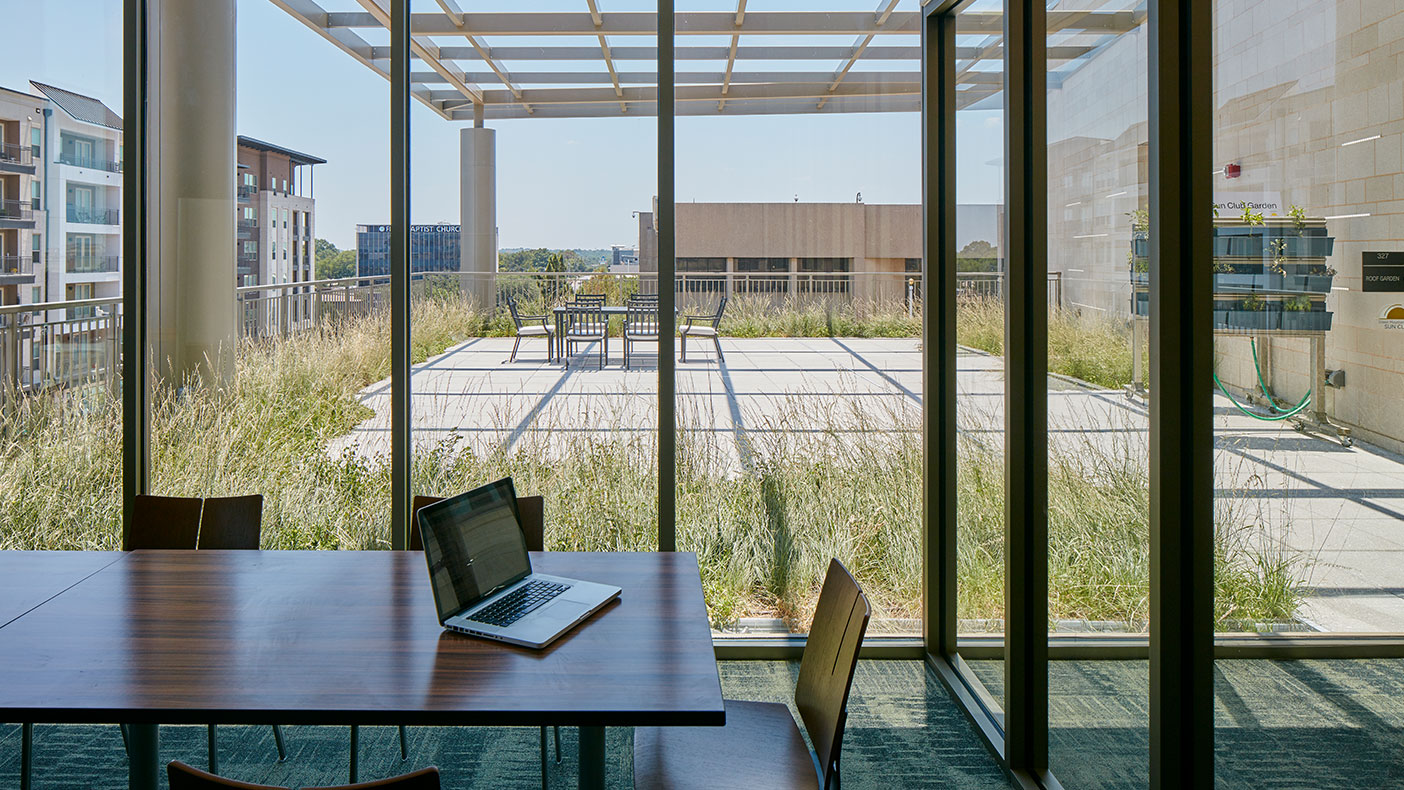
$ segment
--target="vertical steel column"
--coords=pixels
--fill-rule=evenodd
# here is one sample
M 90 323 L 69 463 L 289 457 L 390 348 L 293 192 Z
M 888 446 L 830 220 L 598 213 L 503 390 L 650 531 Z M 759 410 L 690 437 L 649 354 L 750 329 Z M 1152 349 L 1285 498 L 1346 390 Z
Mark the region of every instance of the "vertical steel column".
M 409 125 L 410 95 L 409 77 L 410 55 L 409 0 L 392 0 L 390 19 L 391 58 L 391 220 L 390 261 L 391 287 L 391 438 L 392 442 L 391 549 L 402 550 L 407 547 L 410 509 L 410 404 L 411 368 L 410 364 L 409 233 L 409 180 L 410 176 Z
M 149 68 L 147 37 L 148 12 L 146 0 L 125 0 L 123 27 L 123 135 L 126 143 L 123 147 L 122 236 L 122 376 L 123 440 L 122 494 L 123 500 L 122 545 L 127 545 L 133 525 L 135 496 L 146 492 L 149 486 L 147 387 L 145 360 L 147 345 L 147 330 L 145 288 L 146 276 L 146 232 L 145 207 L 147 176 L 147 79 Z
M 953 656 L 956 651 L 956 366 L 956 168 L 955 22 L 951 14 L 929 14 L 923 18 L 922 90 L 923 242 L 922 310 L 923 340 L 922 367 L 923 397 L 923 642 L 930 656 Z
M 1151 395 L 1150 416 L 1150 776 L 1152 788 L 1212 787 L 1213 783 L 1213 433 L 1211 387 L 1212 361 L 1212 197 L 1211 168 L 1213 141 L 1212 59 L 1204 55 L 1213 33 L 1211 0 L 1151 0 L 1149 7 L 1149 86 L 1150 274 Z
M 1047 770 L 1047 578 L 1047 310 L 1046 15 L 1044 3 L 1005 3 L 1005 175 L 1007 272 L 1005 366 L 1006 559 L 1005 712 L 1006 757 L 1009 769 L 1039 775 Z
M 660 330 L 659 334 L 658 485 L 658 546 L 661 551 L 676 551 L 676 393 L 674 344 L 676 325 L 675 298 L 675 141 L 674 96 L 675 92 L 674 35 L 674 0 L 658 0 L 657 10 L 658 138 L 658 206 L 656 219 Z

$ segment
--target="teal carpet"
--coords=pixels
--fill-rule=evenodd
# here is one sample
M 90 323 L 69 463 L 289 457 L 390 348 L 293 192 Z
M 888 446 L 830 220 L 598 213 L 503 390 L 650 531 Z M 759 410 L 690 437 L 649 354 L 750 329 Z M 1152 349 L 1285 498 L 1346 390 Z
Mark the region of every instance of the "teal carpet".
M 1216 662 L 1215 709 L 1216 787 L 1229 790 L 1355 790 L 1362 788 L 1404 788 L 1404 659 L 1372 660 L 1221 660 Z M 1050 764 L 1053 772 L 1069 790 L 1119 790 L 1148 786 L 1148 663 L 1143 661 L 1055 661 L 1050 664 Z M 970 665 L 991 691 L 1002 690 L 1002 663 L 978 660 Z
M 1009 787 L 992 758 L 937 680 L 921 663 L 909 661 L 862 661 L 856 675 L 843 752 L 845 790 L 896 790 L 908 788 L 1004 789 Z M 363 782 L 434 764 L 442 770 L 445 788 L 540 788 L 537 728 L 410 728 L 410 761 L 400 763 L 396 729 L 387 727 L 362 728 L 360 768 Z M 292 786 L 346 782 L 348 761 L 348 730 L 343 727 L 284 727 L 288 761 L 278 764 L 270 727 L 220 727 L 221 774 L 246 781 Z M 84 788 L 120 790 L 126 787 L 127 764 L 118 727 L 42 725 L 35 728 L 34 789 Z M 731 698 L 790 702 L 798 669 L 797 662 L 733 661 L 720 664 L 724 693 Z M 179 759 L 202 768 L 206 763 L 205 728 L 172 726 L 161 728 L 161 759 Z M 625 729 L 607 730 L 609 787 L 624 790 L 631 787 L 632 732 Z M 19 727 L 0 724 L 0 788 L 18 785 Z M 563 728 L 564 759 L 561 765 L 549 764 L 551 788 L 576 787 L 576 732 Z

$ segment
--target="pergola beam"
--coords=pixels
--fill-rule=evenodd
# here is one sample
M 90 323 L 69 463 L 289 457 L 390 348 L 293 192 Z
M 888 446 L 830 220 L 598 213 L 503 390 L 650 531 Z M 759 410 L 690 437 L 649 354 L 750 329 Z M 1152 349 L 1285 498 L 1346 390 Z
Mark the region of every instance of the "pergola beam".
M 712 100 L 679 102 L 675 106 L 678 117 L 726 115 L 731 116 L 829 114 L 845 114 L 861 112 L 918 112 L 920 108 L 920 95 L 900 95 L 896 96 L 840 96 L 832 98 L 823 110 L 819 110 L 813 98 L 754 101 L 731 99 L 724 110 L 718 111 Z M 621 117 L 612 102 L 601 103 L 537 105 L 531 119 L 564 119 Z M 490 104 L 485 108 L 486 118 L 492 120 L 520 119 L 528 117 L 516 104 Z M 644 117 L 657 112 L 656 101 L 631 102 L 631 116 Z M 472 113 L 471 109 L 450 110 L 452 120 L 468 120 Z
M 846 46 L 738 46 L 735 53 L 736 61 L 754 60 L 777 61 L 833 61 L 845 59 L 852 50 Z M 490 46 L 485 48 L 490 57 L 499 62 L 520 60 L 546 62 L 596 61 L 600 53 L 597 47 L 575 46 L 547 47 L 543 46 Z M 870 45 L 864 52 L 863 60 L 904 61 L 917 62 L 920 58 L 920 47 Z M 675 49 L 675 61 L 726 61 L 732 56 L 727 46 L 703 47 L 679 47 Z M 633 47 L 611 46 L 611 56 L 614 61 L 638 61 L 657 62 L 657 50 L 653 47 Z M 1049 60 L 1065 62 L 1083 57 L 1092 51 L 1093 45 L 1063 45 L 1048 47 Z M 440 46 L 439 57 L 448 60 L 478 59 L 478 53 L 470 46 Z M 978 57 L 987 50 L 981 47 L 965 46 L 957 49 L 958 60 L 967 60 Z M 370 58 L 377 61 L 389 59 L 389 47 L 374 46 L 370 48 Z M 1002 57 L 1003 47 L 991 49 L 994 57 Z
M 846 62 L 835 75 L 832 83 L 829 88 L 829 94 L 835 90 L 875 38 L 875 33 L 861 35 L 855 42 L 851 52 Z M 898 0 L 884 0 L 884 5 L 880 5 L 875 14 L 874 24 L 880 27 L 888 21 L 895 10 Z M 827 98 L 820 98 L 818 109 L 822 110 Z
M 597 37 L 605 66 L 610 76 L 612 84 L 617 96 L 622 99 L 623 93 L 611 56 L 610 47 L 605 35 L 597 33 Z M 596 0 L 587 0 L 588 8 L 594 25 L 598 29 L 603 26 L 603 17 L 599 10 Z M 620 113 L 627 112 L 627 105 L 624 101 L 620 101 Z
M 610 75 L 600 72 L 508 72 L 508 76 L 517 86 L 538 85 L 611 85 Z M 753 72 L 732 72 L 731 84 L 760 83 L 811 83 L 828 84 L 832 76 L 826 73 L 793 71 L 775 71 Z M 848 74 L 845 84 L 894 83 L 920 83 L 920 73 L 915 71 L 861 71 Z M 675 72 L 676 84 L 718 84 L 724 82 L 725 72 L 699 72 Z M 657 73 L 652 71 L 620 71 L 616 72 L 620 85 L 657 85 Z M 427 85 L 443 84 L 442 78 L 434 71 L 412 72 L 411 82 Z M 1002 79 L 998 72 L 971 72 L 968 82 L 988 81 L 998 85 Z M 466 76 L 473 82 L 489 82 L 495 77 L 491 72 L 467 72 Z
M 919 83 L 893 83 L 845 84 L 830 93 L 826 82 L 810 83 L 781 83 L 750 85 L 733 84 L 727 97 L 731 101 L 747 101 L 781 99 L 806 99 L 816 102 L 819 98 L 904 95 L 919 96 Z M 537 106 L 564 104 L 616 103 L 618 99 L 611 87 L 529 89 L 523 92 L 526 101 Z M 719 102 L 722 97 L 719 85 L 678 85 L 675 90 L 675 100 L 680 103 L 691 102 Z M 657 100 L 657 86 L 623 88 L 624 99 L 631 103 Z M 519 102 L 516 96 L 507 91 L 484 90 L 485 107 Z M 449 92 L 433 92 L 431 97 L 446 100 L 445 110 L 453 110 L 468 103 L 457 99 Z
M 726 100 L 725 96 L 728 93 L 740 38 L 740 31 L 744 24 L 747 0 L 738 0 L 738 4 L 734 22 L 736 28 L 731 37 L 721 92 L 723 96 L 718 105 L 718 112 L 724 110 Z
M 484 12 L 462 14 L 462 25 L 445 13 L 413 13 L 410 26 L 414 35 L 461 35 L 466 27 L 479 36 L 518 36 L 537 37 L 610 35 L 615 36 L 657 36 L 656 14 L 641 12 L 600 13 L 601 23 L 598 27 L 589 13 L 560 12 L 556 13 Z M 783 11 L 747 13 L 741 33 L 748 35 L 919 35 L 919 12 L 893 12 L 884 24 L 878 24 L 878 17 L 871 12 L 833 12 Z M 1145 16 L 1132 11 L 1050 11 L 1047 15 L 1050 28 L 1061 31 L 1124 32 L 1135 28 Z M 677 35 L 712 36 L 731 36 L 736 30 L 733 12 L 688 12 L 676 14 Z M 957 34 L 988 34 L 1002 32 L 1003 14 L 990 12 L 970 12 L 959 16 Z M 383 26 L 372 14 L 357 12 L 326 13 L 325 25 L 329 28 L 371 28 Z
M 463 70 L 451 61 L 444 62 L 438 57 L 437 46 L 430 38 L 421 36 L 412 36 L 410 42 L 410 50 L 465 97 L 473 101 L 482 102 L 482 94 L 480 88 L 465 81 Z M 359 0 L 360 4 L 387 29 L 390 23 L 389 0 Z

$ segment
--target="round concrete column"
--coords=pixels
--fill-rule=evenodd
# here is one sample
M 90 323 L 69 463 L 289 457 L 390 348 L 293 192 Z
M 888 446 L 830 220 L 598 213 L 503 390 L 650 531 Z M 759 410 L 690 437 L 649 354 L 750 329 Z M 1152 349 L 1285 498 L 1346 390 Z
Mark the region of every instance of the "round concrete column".
M 160 0 L 155 4 L 151 34 L 154 40 L 149 185 L 148 216 L 153 247 L 148 259 L 148 329 L 152 344 L 150 362 L 159 375 L 168 376 L 178 385 L 186 375 L 198 373 L 210 384 L 226 383 L 233 374 L 236 333 L 235 203 L 236 163 L 235 97 L 236 77 L 236 0 Z
M 486 128 L 466 128 L 461 130 L 461 184 L 460 207 L 461 212 L 460 267 L 465 294 L 480 309 L 491 309 L 495 304 L 495 276 L 497 265 L 496 189 L 495 168 L 495 130 Z

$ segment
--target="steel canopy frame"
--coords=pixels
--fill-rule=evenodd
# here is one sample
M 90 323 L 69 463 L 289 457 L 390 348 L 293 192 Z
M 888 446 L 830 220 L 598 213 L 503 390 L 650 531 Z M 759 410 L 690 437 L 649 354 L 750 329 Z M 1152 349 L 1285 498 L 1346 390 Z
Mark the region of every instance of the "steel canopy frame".
M 660 46 L 617 46 L 608 37 L 659 38 L 658 13 L 607 11 L 598 0 L 585 0 L 579 12 L 465 12 L 454 0 L 438 0 L 441 12 L 412 14 L 410 56 L 429 68 L 410 72 L 411 95 L 449 121 L 473 121 L 524 118 L 584 118 L 657 115 L 660 71 L 624 73 L 616 65 L 623 61 L 657 61 L 664 55 Z M 898 0 L 880 0 L 873 12 L 754 11 L 738 0 L 735 12 L 684 12 L 669 15 L 677 37 L 716 36 L 730 39 L 727 46 L 668 46 L 670 63 L 682 60 L 715 60 L 719 70 L 678 74 L 674 116 L 882 112 L 918 112 L 920 107 L 919 47 L 891 43 L 920 35 L 919 12 L 896 11 Z M 376 73 L 390 79 L 390 47 L 372 45 L 357 31 L 386 29 L 389 0 L 337 0 L 362 6 L 360 11 L 327 10 L 316 0 L 270 0 Z M 1048 11 L 1049 26 L 1099 37 L 1131 29 L 1143 22 L 1144 15 L 1126 11 Z M 962 76 L 975 90 L 961 92 L 962 107 L 997 95 L 995 87 L 979 83 L 986 74 L 971 67 L 980 60 L 1002 56 L 1002 47 L 957 47 L 957 57 L 970 62 Z M 963 36 L 998 33 L 1004 25 L 1000 13 L 962 13 L 956 33 Z M 586 71 L 512 73 L 507 61 L 593 62 L 603 68 Z M 775 38 L 803 41 L 842 35 L 856 36 L 851 46 L 798 46 L 774 44 Z M 1054 60 L 1071 60 L 1089 53 L 1096 44 L 1079 42 L 1049 51 Z M 905 61 L 911 70 L 883 73 L 854 68 L 863 61 Z M 747 71 L 746 62 L 796 62 L 794 70 Z M 498 47 L 499 40 L 542 39 L 559 43 Z M 771 42 L 760 46 L 742 44 L 744 36 L 764 36 Z

